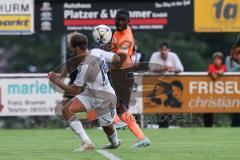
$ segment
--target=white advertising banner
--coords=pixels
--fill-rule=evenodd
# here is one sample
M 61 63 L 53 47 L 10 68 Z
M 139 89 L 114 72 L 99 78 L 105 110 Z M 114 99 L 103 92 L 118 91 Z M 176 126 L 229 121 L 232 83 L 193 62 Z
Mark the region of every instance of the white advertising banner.
M 62 101 L 62 96 L 63 94 L 56 91 L 49 85 L 49 81 L 46 74 L 0 74 L 0 116 L 50 116 L 55 115 L 55 108 L 58 102 Z M 131 98 L 131 102 L 128 110 L 134 114 L 142 114 L 142 87 L 141 82 L 142 84 L 142 79 L 139 75 L 137 78 L 136 76 Z
M 62 100 L 62 94 L 56 91 L 50 87 L 49 82 L 47 77 L 32 77 L 26 78 L 22 77 L 0 77 L 0 116 L 26 116 L 49 115 L 55 115 L 55 107 L 58 102 Z
M 34 31 L 34 0 L 0 0 L 0 35 L 17 35 L 21 34 L 26 35 L 32 34 Z

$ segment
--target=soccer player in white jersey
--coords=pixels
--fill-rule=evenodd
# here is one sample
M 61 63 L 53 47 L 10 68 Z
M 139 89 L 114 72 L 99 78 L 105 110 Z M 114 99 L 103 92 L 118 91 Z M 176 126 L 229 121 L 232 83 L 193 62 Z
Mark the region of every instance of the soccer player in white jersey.
M 113 126 L 113 120 L 115 112 L 116 102 L 116 96 L 114 91 L 109 82 L 106 72 L 106 62 L 111 62 L 116 65 L 120 62 L 120 57 L 115 54 L 98 49 L 88 50 L 88 38 L 83 34 L 77 32 L 72 34 L 69 41 L 69 47 L 79 60 L 80 63 L 78 67 L 78 74 L 74 83 L 70 86 L 65 84 L 61 81 L 59 79 L 53 71 L 48 74 L 50 81 L 63 90 L 68 94 L 75 95 L 62 109 L 62 113 L 63 117 L 67 123 L 76 134 L 80 137 L 82 144 L 76 151 L 85 151 L 94 150 L 94 145 L 86 133 L 81 123 L 75 114 L 79 112 L 85 112 L 90 110 L 95 109 L 99 122 L 107 136 L 110 144 L 104 146 L 103 149 L 114 149 L 119 147 L 120 143 L 118 138 L 116 129 Z

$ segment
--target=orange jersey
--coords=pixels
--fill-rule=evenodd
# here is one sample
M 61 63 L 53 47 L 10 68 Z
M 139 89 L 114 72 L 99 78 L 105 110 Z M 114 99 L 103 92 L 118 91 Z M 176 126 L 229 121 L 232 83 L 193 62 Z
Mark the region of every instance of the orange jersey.
M 122 66 L 120 69 L 123 69 L 132 67 L 132 61 L 131 59 L 133 51 L 134 44 L 134 40 L 131 28 L 128 26 L 129 27 L 125 30 L 120 32 L 118 31 L 115 32 L 113 36 L 112 41 L 113 46 L 112 52 L 117 53 L 117 54 L 122 53 L 127 54 L 127 57 Z

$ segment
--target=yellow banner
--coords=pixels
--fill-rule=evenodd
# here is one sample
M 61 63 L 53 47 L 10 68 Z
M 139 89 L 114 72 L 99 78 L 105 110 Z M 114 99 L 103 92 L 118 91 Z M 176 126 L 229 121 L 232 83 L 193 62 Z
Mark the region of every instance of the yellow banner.
M 240 112 L 240 75 L 236 76 L 232 75 L 230 76 L 226 75 L 222 77 L 220 77 L 217 81 L 213 81 L 209 76 L 197 75 L 180 75 L 174 76 L 167 76 L 163 77 L 157 76 L 143 76 L 143 113 L 183 113 L 191 112 L 194 113 L 227 113 Z
M 238 0 L 195 0 L 194 3 L 194 30 L 197 32 L 240 32 L 240 1 Z
M 29 31 L 30 33 L 31 29 L 32 23 L 31 15 L 20 15 L 22 16 L 14 15 L 3 15 L 5 16 L 0 16 L 0 31 Z

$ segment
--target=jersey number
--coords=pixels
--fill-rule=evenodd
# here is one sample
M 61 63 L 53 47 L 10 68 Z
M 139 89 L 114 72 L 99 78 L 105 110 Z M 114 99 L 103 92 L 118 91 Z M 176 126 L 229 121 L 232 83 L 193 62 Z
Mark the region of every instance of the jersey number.
M 103 86 L 107 85 L 106 76 L 105 78 L 106 70 L 106 66 L 104 62 L 104 61 L 101 60 L 99 64 L 100 64 L 100 69 L 102 77 L 103 82 Z

